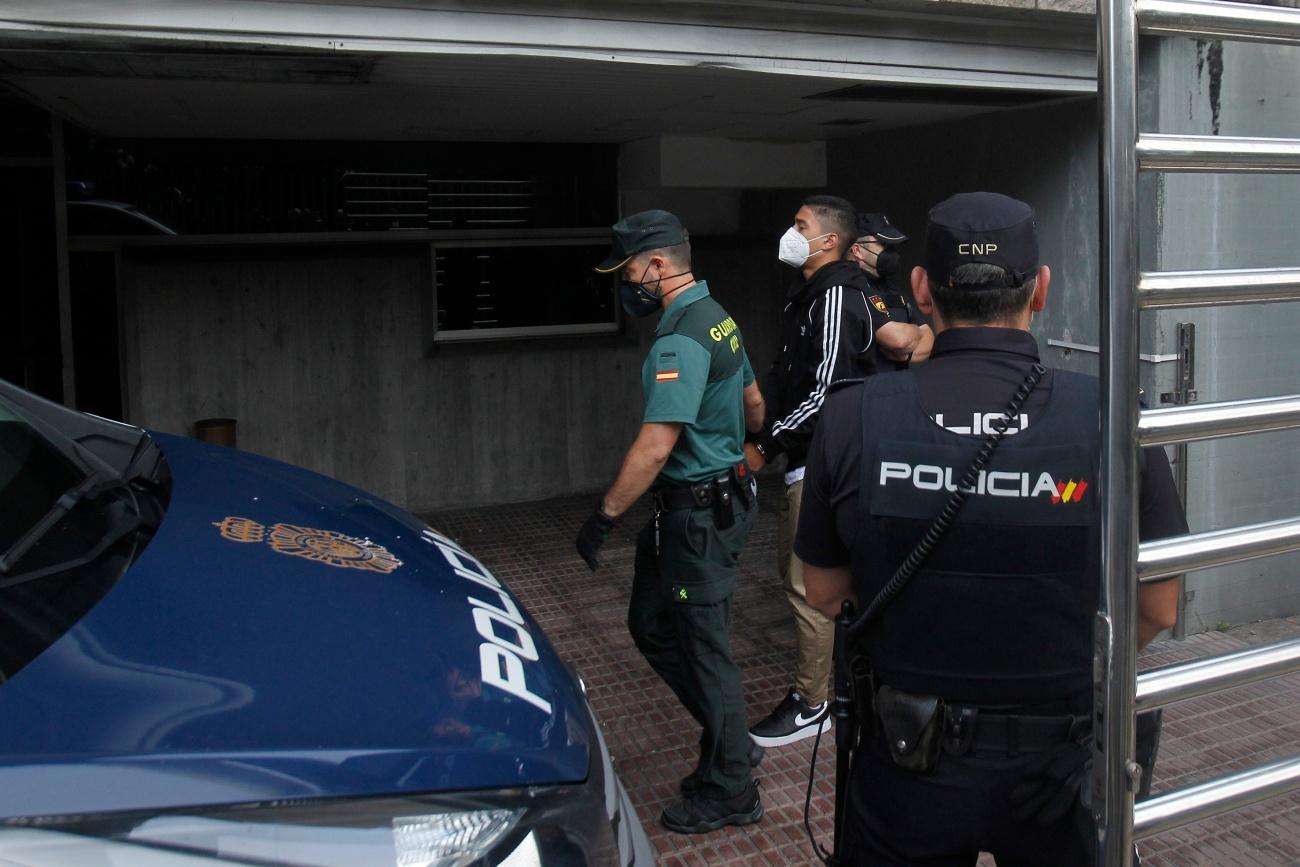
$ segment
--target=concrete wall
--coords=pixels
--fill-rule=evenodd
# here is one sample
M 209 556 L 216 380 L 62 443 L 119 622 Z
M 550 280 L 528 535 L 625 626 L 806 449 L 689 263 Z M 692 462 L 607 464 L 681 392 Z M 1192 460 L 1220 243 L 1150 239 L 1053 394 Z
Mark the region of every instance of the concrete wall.
M 1053 276 L 1047 310 L 1034 321 L 1033 330 L 1046 363 L 1093 373 L 1098 368 L 1095 354 L 1062 352 L 1045 344 L 1049 337 L 1096 346 L 1099 336 L 1097 279 L 1098 261 L 1096 102 L 1089 97 L 1038 108 L 994 113 L 967 120 L 892 131 L 866 137 L 831 141 L 829 153 L 830 187 L 868 210 L 883 210 L 913 240 L 902 249 L 905 271 L 920 263 L 928 208 L 955 193 L 976 190 L 999 191 L 1030 203 L 1038 213 L 1042 261 L 1051 267 Z M 902 290 L 906 280 L 901 276 L 896 282 Z
M 1166 38 L 1142 43 L 1152 86 L 1147 128 L 1170 133 L 1300 137 L 1300 49 Z M 1172 174 L 1159 175 L 1150 186 L 1159 205 L 1154 247 L 1146 264 L 1163 270 L 1300 266 L 1300 175 Z M 1180 321 L 1196 324 L 1196 382 L 1199 402 L 1300 393 L 1300 354 L 1295 337 L 1300 328 L 1300 303 L 1167 312 L 1158 317 L 1169 331 Z M 1190 444 L 1188 514 L 1193 529 L 1210 530 L 1300 515 L 1300 430 Z M 1189 631 L 1300 612 L 1300 555 L 1294 554 L 1190 574 Z
M 526 499 L 593 487 L 617 469 L 617 450 L 633 432 L 640 405 L 637 383 L 641 354 L 638 335 L 552 344 L 517 342 L 428 350 L 423 268 L 427 247 L 390 245 L 354 249 L 312 247 L 128 256 L 123 285 L 129 419 L 149 427 L 186 435 L 197 418 L 228 416 L 238 419 L 239 446 L 340 478 L 414 509 Z
M 641 414 L 640 366 L 653 332 L 653 321 L 630 323 L 624 336 L 559 341 L 514 341 L 428 350 L 426 248 L 419 243 L 338 248 L 315 246 L 127 251 L 122 282 L 123 342 L 129 421 L 159 430 L 189 435 L 196 419 L 235 417 L 240 447 L 338 477 L 419 512 L 446 506 L 520 501 L 601 488 L 611 482 Z M 696 238 L 696 266 L 754 346 L 753 364 L 764 368 L 771 358 L 779 309 L 772 279 L 780 263 L 756 252 L 752 239 Z

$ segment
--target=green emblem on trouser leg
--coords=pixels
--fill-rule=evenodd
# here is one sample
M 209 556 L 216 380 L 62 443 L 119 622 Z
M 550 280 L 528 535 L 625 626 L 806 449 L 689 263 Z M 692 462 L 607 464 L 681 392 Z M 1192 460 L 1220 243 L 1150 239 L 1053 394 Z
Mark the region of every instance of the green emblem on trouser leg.
M 688 592 L 686 588 L 682 587 L 677 589 L 677 598 L 682 601 L 688 601 Z

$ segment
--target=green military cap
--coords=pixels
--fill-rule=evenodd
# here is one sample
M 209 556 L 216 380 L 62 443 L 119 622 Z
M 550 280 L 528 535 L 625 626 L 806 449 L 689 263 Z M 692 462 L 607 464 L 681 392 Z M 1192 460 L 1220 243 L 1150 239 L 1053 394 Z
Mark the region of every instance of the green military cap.
M 641 252 L 669 247 L 684 243 L 688 239 L 688 234 L 676 216 L 664 210 L 653 209 L 634 214 L 625 218 L 612 226 L 612 248 L 609 256 L 594 269 L 601 273 L 610 273 L 622 268 L 632 257 Z

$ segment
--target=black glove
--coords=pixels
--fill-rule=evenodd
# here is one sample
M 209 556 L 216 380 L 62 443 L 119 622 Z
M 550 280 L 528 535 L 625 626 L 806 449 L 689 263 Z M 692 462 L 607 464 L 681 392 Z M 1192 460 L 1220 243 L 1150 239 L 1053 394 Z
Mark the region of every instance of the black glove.
M 1026 764 L 1022 781 L 1011 790 L 1010 799 L 1014 818 L 1018 821 L 1032 820 L 1040 826 L 1048 826 L 1060 820 L 1078 803 L 1082 787 L 1090 778 L 1092 751 L 1086 742 L 1069 741 L 1046 751 Z
M 591 515 L 585 521 L 579 531 L 576 541 L 577 550 L 592 571 L 596 570 L 598 566 L 597 552 L 607 539 L 610 532 L 615 524 L 615 519 L 606 514 L 599 504 Z

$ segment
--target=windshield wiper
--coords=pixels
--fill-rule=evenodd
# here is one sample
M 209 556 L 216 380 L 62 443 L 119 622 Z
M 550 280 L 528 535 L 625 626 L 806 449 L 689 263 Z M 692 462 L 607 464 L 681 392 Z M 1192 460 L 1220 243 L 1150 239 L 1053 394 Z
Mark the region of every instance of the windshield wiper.
M 41 519 L 34 524 L 0 557 L 0 574 L 8 574 L 16 563 L 70 511 L 90 493 L 99 493 L 101 488 L 114 487 L 123 483 L 118 478 L 111 479 L 107 485 L 99 475 L 93 473 L 61 495 Z

